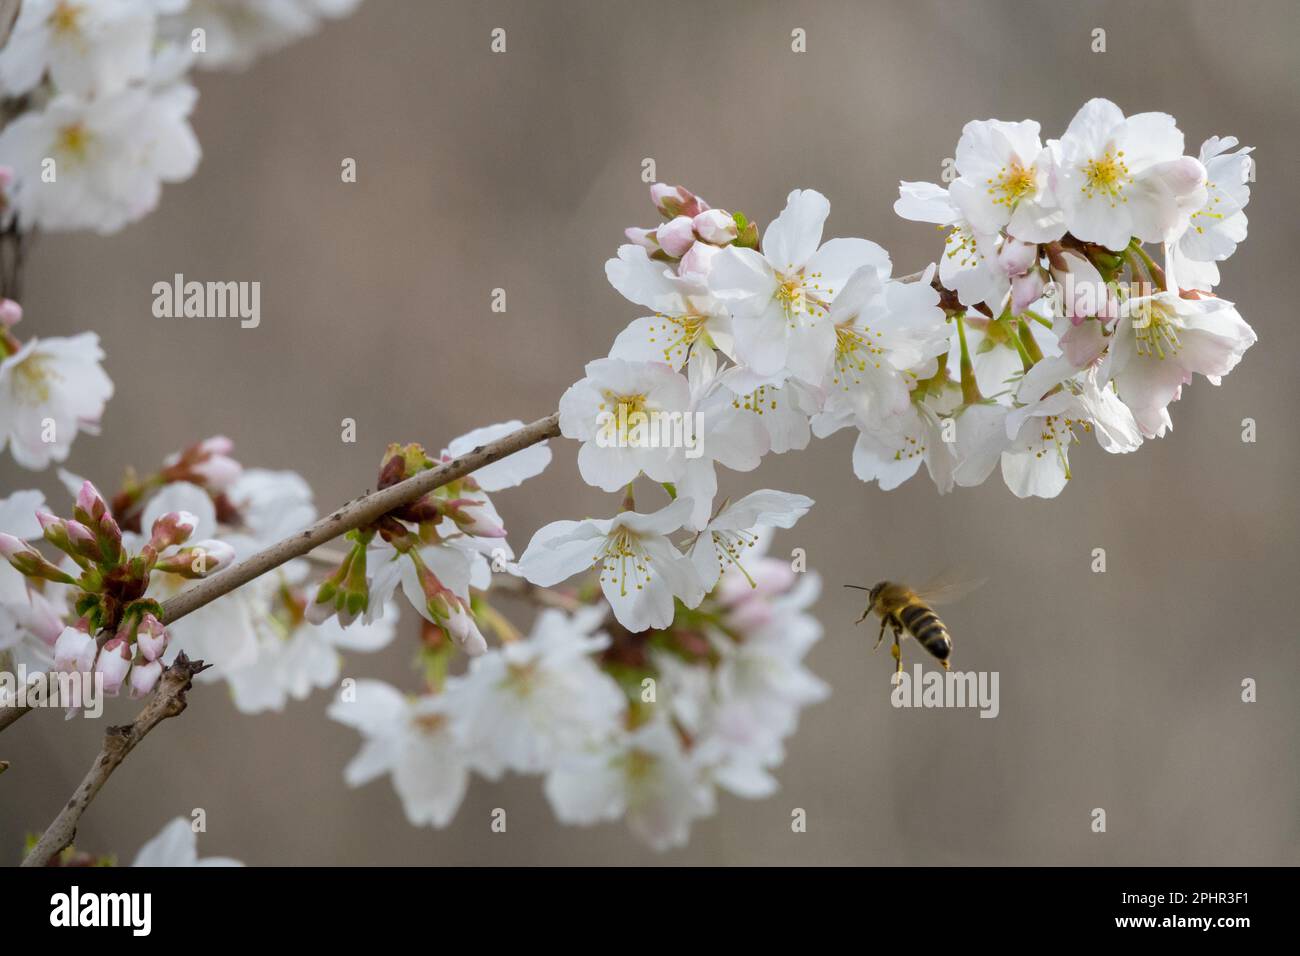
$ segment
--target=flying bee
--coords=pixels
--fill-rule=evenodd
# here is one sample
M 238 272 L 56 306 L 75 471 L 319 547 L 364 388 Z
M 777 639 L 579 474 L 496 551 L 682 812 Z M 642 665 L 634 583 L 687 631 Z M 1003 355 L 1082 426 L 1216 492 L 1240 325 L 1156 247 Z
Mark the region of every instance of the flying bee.
M 901 673 L 903 667 L 900 640 L 906 634 L 917 640 L 926 651 L 939 660 L 945 669 L 949 668 L 952 649 L 951 634 L 930 605 L 956 600 L 982 583 L 934 585 L 915 590 L 901 583 L 882 581 L 870 588 L 854 585 L 844 586 L 869 592 L 868 604 L 862 615 L 855 623 L 861 623 L 874 611 L 881 619 L 881 628 L 873 650 L 878 649 L 884 638 L 886 627 L 892 628 L 893 638 L 891 653 L 896 662 L 896 673 Z

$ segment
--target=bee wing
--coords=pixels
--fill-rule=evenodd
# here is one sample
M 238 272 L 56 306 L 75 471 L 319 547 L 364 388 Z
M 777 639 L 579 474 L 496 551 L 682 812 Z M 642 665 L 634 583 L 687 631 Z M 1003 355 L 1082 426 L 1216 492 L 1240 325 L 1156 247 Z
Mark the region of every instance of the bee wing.
M 950 604 L 960 600 L 982 586 L 988 579 L 965 577 L 951 571 L 945 571 L 928 581 L 921 587 L 916 589 L 916 594 L 923 600 L 933 604 Z

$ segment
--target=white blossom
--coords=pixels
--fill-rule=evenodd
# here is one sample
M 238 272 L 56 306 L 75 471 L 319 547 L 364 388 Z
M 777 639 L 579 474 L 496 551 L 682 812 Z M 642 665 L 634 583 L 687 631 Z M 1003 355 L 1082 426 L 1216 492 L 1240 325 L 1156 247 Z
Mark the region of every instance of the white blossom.
M 606 614 L 601 608 L 588 607 L 573 615 L 554 609 L 543 610 L 528 639 L 513 641 L 472 660 L 466 675 L 447 693 L 455 733 L 465 751 L 473 755 L 474 768 L 494 779 L 506 768 L 525 774 L 549 771 L 562 756 L 608 738 L 619 730 L 627 701 L 617 683 L 593 663 L 592 655 L 608 646 L 608 638 L 597 630 Z
M 241 862 L 230 858 L 218 857 L 198 858 L 197 835 L 190 819 L 183 817 L 176 817 L 163 827 L 161 831 L 140 848 L 131 867 L 221 867 L 244 866 Z
M 543 587 L 552 587 L 584 569 L 599 568 L 601 588 L 620 624 L 632 632 L 669 626 L 674 617 L 674 600 L 680 600 L 690 608 L 698 604 L 704 593 L 693 564 L 666 537 L 681 528 L 689 516 L 693 502 L 680 497 L 667 506 L 653 513 L 623 512 L 613 518 L 553 522 L 536 531 L 518 565 L 528 581 Z
M 41 469 L 66 459 L 79 430 L 95 434 L 106 403 L 113 393 L 113 384 L 101 367 L 104 356 L 96 333 L 87 332 L 68 338 L 32 338 L 0 362 L 0 451 L 7 445 L 16 462 L 27 469 Z
M 623 818 L 633 833 L 657 851 L 682 846 L 688 841 L 691 822 L 714 812 L 713 796 L 686 754 L 676 734 L 665 720 L 656 719 L 632 732 L 623 734 L 588 753 L 575 753 L 546 777 L 545 793 L 558 819 L 565 824 L 584 825 Z
M 119 93 L 130 82 L 145 77 L 150 67 L 155 31 L 155 17 L 149 3 L 138 0 L 23 0 L 8 43 L 0 51 L 0 91 L 11 97 L 30 93 L 47 74 L 57 90 L 86 97 Z
M 182 182 L 193 174 L 201 152 L 188 120 L 197 96 L 194 88 L 180 81 L 160 88 L 136 85 L 89 101 L 70 94 L 58 95 L 40 110 L 23 113 L 0 131 L 0 154 L 14 169 L 15 178 L 10 198 L 24 227 L 49 230 L 92 229 L 106 235 L 148 214 L 159 202 L 162 183 Z
M 834 347 L 834 334 L 828 320 L 829 305 L 855 271 L 868 265 L 887 275 L 890 268 L 889 256 L 879 245 L 864 239 L 834 239 L 821 243 L 824 224 L 831 206 L 823 195 L 811 189 L 790 192 L 786 207 L 763 234 L 762 252 L 730 245 L 713 257 L 707 282 L 715 295 L 732 311 L 737 358 L 758 376 L 787 374 L 811 383 L 820 382 Z
M 444 827 L 452 820 L 465 795 L 469 779 L 469 761 L 451 733 L 451 715 L 446 694 L 408 698 L 384 682 L 366 679 L 357 681 L 350 697 L 342 693 L 329 708 L 328 716 L 361 732 L 363 739 L 362 749 L 346 768 L 343 776 L 350 786 L 358 786 L 389 773 L 410 824 Z
M 1072 120 L 1063 137 L 1052 145 L 1058 162 L 1057 201 L 1064 211 L 1066 227 L 1076 238 L 1122 251 L 1134 236 L 1144 242 L 1162 242 L 1180 233 L 1194 210 L 1203 204 L 1205 169 L 1196 159 L 1182 155 L 1184 140 L 1172 116 L 1162 113 L 1142 113 L 1126 118 L 1117 105 L 1099 97 L 1084 104 Z
M 561 434 L 581 442 L 577 462 L 584 481 L 607 492 L 619 491 L 641 473 L 656 482 L 672 482 L 679 474 L 672 442 L 657 440 L 661 429 L 679 421 L 684 430 L 691 397 L 687 379 L 664 362 L 634 362 L 613 358 L 595 360 L 586 365 L 586 376 L 563 393 L 559 405 Z
M 761 528 L 790 528 L 813 506 L 813 500 L 803 495 L 765 489 L 750 493 L 737 501 L 726 505 L 707 523 L 690 548 L 689 554 L 704 588 L 711 591 L 722 573 L 731 568 L 745 575 L 744 559 L 759 540 L 757 530 Z
M 275 51 L 314 32 L 324 18 L 334 19 L 350 15 L 360 4 L 361 0 L 191 0 L 186 9 L 164 21 L 164 32 L 189 44 L 195 29 L 204 30 L 204 51 L 195 57 L 196 65 L 204 69 L 245 69 L 263 54 Z

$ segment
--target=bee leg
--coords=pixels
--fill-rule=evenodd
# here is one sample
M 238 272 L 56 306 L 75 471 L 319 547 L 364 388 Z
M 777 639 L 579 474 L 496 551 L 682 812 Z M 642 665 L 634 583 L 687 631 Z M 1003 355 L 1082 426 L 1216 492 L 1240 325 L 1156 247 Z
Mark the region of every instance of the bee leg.
M 862 616 L 855 621 L 855 625 L 859 624 L 867 618 L 871 612 L 871 608 L 869 606 L 864 612 Z
M 900 633 L 896 628 L 893 634 L 893 643 L 891 649 L 891 653 L 896 662 L 896 675 L 901 675 L 903 667 L 901 658 Z
M 873 647 L 873 652 L 878 649 L 883 640 L 887 621 L 882 618 L 880 632 L 878 638 Z

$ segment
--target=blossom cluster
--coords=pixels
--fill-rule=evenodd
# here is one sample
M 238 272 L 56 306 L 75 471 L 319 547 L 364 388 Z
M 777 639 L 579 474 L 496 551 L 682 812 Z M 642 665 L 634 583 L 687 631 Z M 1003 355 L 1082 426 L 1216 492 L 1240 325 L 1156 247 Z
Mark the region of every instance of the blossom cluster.
M 903 181 L 895 212 L 947 231 L 940 260 L 914 275 L 895 276 L 889 253 L 869 239 L 824 237 L 831 204 L 817 191 L 797 188 L 763 231 L 743 213 L 716 208 L 682 186 L 652 185 L 658 225 L 632 228 L 604 269 L 613 289 L 644 311 L 559 399 L 559 432 L 578 443 L 577 467 L 584 482 L 622 499 L 611 515 L 545 523 L 517 559 L 492 496 L 543 473 L 552 454 L 536 444 L 433 489 L 342 537 L 342 551 L 293 561 L 164 628 L 162 603 L 196 578 L 300 531 L 317 518 L 309 487 L 297 474 L 242 468 L 221 436 L 186 447 L 106 500 L 85 480 L 61 473 L 78 500 L 70 520 L 47 513 L 39 492 L 19 492 L 0 502 L 0 653 L 30 669 L 98 669 L 109 686 L 145 694 L 179 648 L 214 665 L 199 680 L 225 680 L 240 711 L 262 712 L 339 683 L 339 650 L 377 651 L 393 641 L 401 593 L 420 619 L 421 692 L 410 696 L 378 680 L 344 681 L 328 713 L 364 739 L 344 778 L 353 786 L 389 774 L 411 824 L 445 826 L 455 817 L 472 775 L 537 774 L 558 820 L 581 826 L 619 818 L 656 849 L 684 844 L 693 822 L 714 812 L 718 788 L 749 798 L 768 795 L 801 710 L 829 692 L 802 662 L 822 631 L 808 610 L 821 587 L 816 572 L 766 554 L 776 531 L 793 527 L 814 505 L 806 495 L 764 488 L 734 498 L 720 494 L 720 469 L 738 473 L 848 428 L 856 433 L 851 465 L 858 478 L 891 490 L 925 468 L 940 492 L 983 483 L 997 467 L 1014 495 L 1055 497 L 1070 479 L 1069 446 L 1091 431 L 1106 452 L 1130 452 L 1171 429 L 1170 407 L 1197 373 L 1217 386 L 1256 338 L 1218 286 L 1219 266 L 1245 237 L 1252 157 L 1231 138 L 1211 137 L 1192 158 L 1172 117 L 1152 112 L 1127 117 L 1111 102 L 1086 103 L 1060 138 L 1041 141 L 1037 122 L 972 121 L 959 138 L 949 185 Z M 184 2 L 153 0 L 143 46 L 138 1 L 25 4 L 19 55 L 0 51 L 0 86 L 43 117 L 70 97 L 90 110 L 119 95 L 164 96 L 153 77 L 169 41 Z M 93 429 L 111 392 L 94 336 L 20 343 L 10 331 L 22 309 L 0 301 L 0 437 L 27 468 L 64 460 L 77 430 Z M 525 426 L 515 420 L 472 430 L 433 455 L 418 444 L 390 444 L 379 466 L 378 489 L 416 478 Z M 58 200 L 34 196 L 29 165 L 1 181 L 10 222 L 60 227 Z M 352 0 L 239 0 L 281 26 L 269 47 Z M 153 203 L 161 170 L 137 156 L 129 176 L 154 183 L 116 212 Z M 500 597 L 543 606 L 527 636 L 499 610 Z M 63 30 L 85 40 L 70 54 Z M 30 541 L 61 552 L 51 561 Z
M 314 689 L 335 685 L 340 671 L 339 651 L 374 652 L 390 643 L 395 633 L 396 611 L 346 632 L 335 620 L 316 626 L 306 620 L 312 570 L 307 561 L 294 561 L 207 606 L 163 627 L 160 622 L 161 604 L 191 583 L 306 527 L 317 517 L 308 484 L 295 472 L 245 468 L 232 457 L 232 442 L 215 436 L 169 456 L 153 474 L 128 474 L 119 492 L 106 500 L 91 483 L 64 471 L 60 476 L 79 497 L 71 520 L 49 515 L 40 492 L 21 491 L 0 502 L 0 526 L 10 532 L 0 538 L 8 564 L 0 564 L 0 652 L 28 672 L 102 670 L 109 694 L 120 688 L 119 671 L 135 697 L 148 691 L 179 650 L 212 665 L 196 677 L 200 681 L 227 681 L 236 707 L 248 713 L 283 709 L 288 699 L 303 699 Z M 48 561 L 32 545 L 42 539 L 61 552 L 58 561 Z
M 1070 477 L 1068 451 L 1080 432 L 1092 432 L 1107 452 L 1128 453 L 1172 428 L 1169 407 L 1198 374 L 1217 386 L 1257 338 L 1230 301 L 1214 295 L 1219 266 L 1246 236 L 1251 159 L 1233 137 L 1207 139 L 1196 157 L 1184 155 L 1184 138 L 1173 117 L 1162 113 L 1125 114 L 1108 100 L 1092 99 L 1079 110 L 1061 137 L 1041 144 L 1037 122 L 977 121 L 966 125 L 955 154 L 956 179 L 948 186 L 904 182 L 895 209 L 904 218 L 935 223 L 949 231 L 937 279 L 955 300 L 948 310 L 959 326 L 947 366 L 961 381 L 960 401 L 913 399 L 931 414 L 955 418 L 955 444 L 930 456 L 946 462 L 930 470 L 940 484 L 978 485 L 1000 464 L 1005 483 L 1018 495 L 1055 496 Z M 1154 243 L 1163 267 L 1143 247 Z M 885 467 L 872 470 L 885 485 Z
M 169 511 L 154 518 L 147 538 L 125 534 L 100 493 L 88 480 L 79 487 L 72 517 L 64 520 L 41 508 L 35 512 L 41 538 L 62 553 L 56 564 L 18 535 L 0 532 L 0 556 L 31 583 L 65 587 L 61 594 L 75 619 L 65 625 L 54 597 L 34 588 L 26 608 L 19 601 L 10 615 L 31 622 L 23 631 L 48 645 L 53 667 L 57 672 L 101 674 L 105 692 L 115 696 L 128 680 L 131 697 L 143 696 L 152 690 L 162 673 L 162 658 L 171 638 L 161 620 L 161 604 L 148 594 L 155 575 L 172 575 L 187 579 L 201 578 L 229 565 L 235 553 L 229 544 L 212 538 L 189 543 L 199 527 L 199 519 L 188 511 Z
M 197 168 L 201 150 L 188 121 L 198 95 L 185 76 L 194 63 L 211 68 L 246 65 L 259 52 L 277 47 L 311 31 L 322 15 L 339 16 L 358 6 L 359 0 L 196 0 L 192 5 L 186 0 L 25 0 L 0 57 L 0 92 L 20 114 L 0 132 L 0 164 L 10 168 L 5 214 L 16 215 L 21 229 L 87 229 L 112 233 L 156 208 L 162 184 L 187 180 Z
M 560 405 L 562 433 L 580 442 L 579 465 L 585 482 L 612 493 L 641 475 L 690 501 L 687 529 L 705 527 L 717 492 L 717 466 L 748 472 L 767 452 L 785 452 L 849 427 L 858 432 L 851 462 L 857 477 L 891 490 L 925 467 L 940 492 L 982 483 L 999 463 L 1007 486 L 1018 496 L 1056 496 L 1070 477 L 1069 450 L 1081 433 L 1092 432 L 1107 452 L 1128 452 L 1172 427 L 1168 407 L 1197 374 L 1217 385 L 1257 338 L 1229 301 L 1214 294 L 1219 265 L 1245 236 L 1251 159 L 1232 137 L 1208 139 L 1196 157 L 1184 155 L 1184 137 L 1167 113 L 1124 114 L 1112 102 L 1096 99 L 1083 106 L 1060 138 L 1041 142 L 1037 122 L 970 122 L 958 142 L 951 185 L 903 182 L 895 209 L 904 218 L 934 223 L 948 231 L 940 263 L 916 275 L 894 278 L 888 253 L 868 239 L 823 238 L 830 203 L 814 190 L 795 190 L 761 237 L 747 216 L 717 210 L 684 188 L 655 184 L 650 193 L 664 221 L 656 228 L 633 228 L 605 271 L 616 291 L 653 314 L 634 320 L 565 395 Z M 698 415 L 699 449 L 646 440 L 657 417 Z M 526 573 L 552 548 L 550 532 L 537 538 L 522 562 Z M 697 582 L 681 581 L 672 593 L 689 604 L 701 593 Z
M 241 68 L 258 55 L 310 33 L 323 18 L 345 16 L 360 4 L 355 0 L 24 0 L 0 56 L 0 228 L 4 241 L 22 243 L 33 231 L 86 230 L 112 234 L 156 208 L 163 184 L 185 181 L 196 171 L 201 151 L 189 122 L 198 94 L 186 78 L 190 67 Z M 0 298 L 0 453 L 8 447 L 15 461 L 27 469 L 42 469 L 66 459 L 78 432 L 95 433 L 113 386 L 102 367 L 104 356 L 96 333 L 20 340 L 13 330 L 23 311 L 13 298 Z
M 410 823 L 446 826 L 455 815 L 473 773 L 495 780 L 507 771 L 545 777 L 544 791 L 559 821 L 583 826 L 623 818 L 632 832 L 656 850 L 685 844 L 692 822 L 715 812 L 717 788 L 751 799 L 769 795 L 777 787 L 770 771 L 784 759 L 782 741 L 794 731 L 801 707 L 825 697 L 829 689 L 801 665 L 802 657 L 821 634 L 819 622 L 806 612 L 820 587 L 816 574 L 795 575 L 786 561 L 754 555 L 752 578 L 733 565 L 726 570 L 707 600 L 649 635 L 635 635 L 609 620 L 596 592 L 564 609 L 544 609 L 527 639 L 515 634 L 474 660 L 461 677 L 434 668 L 428 693 L 410 698 L 384 682 L 367 680 L 339 694 L 329 714 L 363 734 L 364 746 L 345 772 L 354 786 L 390 773 Z

